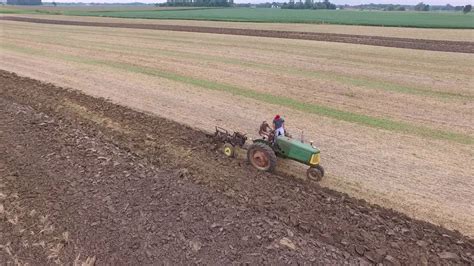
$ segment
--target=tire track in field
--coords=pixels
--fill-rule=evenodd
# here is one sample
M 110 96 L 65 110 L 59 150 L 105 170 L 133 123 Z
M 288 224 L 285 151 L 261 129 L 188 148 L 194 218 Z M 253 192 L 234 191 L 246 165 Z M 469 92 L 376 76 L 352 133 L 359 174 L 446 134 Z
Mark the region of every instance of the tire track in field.
M 6 16 L 0 18 L 2 20 L 49 24 L 69 25 L 80 26 L 113 27 L 123 28 L 144 29 L 190 32 L 237 35 L 277 38 L 296 39 L 331 42 L 350 43 L 358 44 L 401 48 L 462 53 L 474 53 L 474 43 L 463 41 L 451 41 L 429 40 L 375 36 L 369 36 L 329 33 L 302 32 L 292 31 L 262 30 L 230 28 L 204 27 L 198 26 L 167 25 L 145 24 L 120 23 L 90 22 L 46 19 Z

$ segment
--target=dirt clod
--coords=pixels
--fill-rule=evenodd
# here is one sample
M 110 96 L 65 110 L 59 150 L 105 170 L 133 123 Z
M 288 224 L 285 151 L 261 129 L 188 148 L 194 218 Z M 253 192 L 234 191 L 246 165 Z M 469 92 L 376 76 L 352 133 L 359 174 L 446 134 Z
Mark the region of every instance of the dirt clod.
M 365 255 L 364 254 L 366 249 L 364 248 L 366 247 L 360 246 L 355 246 L 355 248 L 354 248 L 356 253 L 361 256 Z
M 292 250 L 295 250 L 296 249 L 296 245 L 289 239 L 285 237 L 284 236 L 281 240 L 280 238 L 279 244 L 284 246 Z
M 190 241 L 189 244 L 191 248 L 194 252 L 198 252 L 202 247 L 202 244 L 198 241 L 192 240 L 194 241 Z
M 456 254 L 452 252 L 443 251 L 445 252 L 438 253 L 438 256 L 443 259 L 451 259 L 458 260 L 459 258 L 460 257 Z
M 395 258 L 390 255 L 386 255 L 383 262 L 385 264 L 396 266 L 401 265 L 399 261 Z

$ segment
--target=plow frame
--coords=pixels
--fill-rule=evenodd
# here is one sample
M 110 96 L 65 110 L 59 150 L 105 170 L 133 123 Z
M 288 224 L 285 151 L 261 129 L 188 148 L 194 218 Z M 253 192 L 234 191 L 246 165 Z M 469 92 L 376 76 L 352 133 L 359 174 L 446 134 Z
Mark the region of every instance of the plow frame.
M 234 147 L 243 147 L 248 139 L 246 135 L 240 132 L 235 132 L 231 133 L 227 130 L 221 127 L 216 126 L 216 130 L 214 134 L 214 140 L 226 144 L 230 144 Z

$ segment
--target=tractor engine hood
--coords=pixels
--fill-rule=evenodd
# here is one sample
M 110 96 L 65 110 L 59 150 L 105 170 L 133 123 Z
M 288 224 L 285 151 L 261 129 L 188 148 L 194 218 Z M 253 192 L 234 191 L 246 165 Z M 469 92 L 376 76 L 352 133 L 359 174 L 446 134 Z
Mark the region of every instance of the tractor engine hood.
M 299 140 L 286 137 L 278 137 L 276 141 L 277 146 L 280 154 L 291 159 L 298 161 L 302 163 L 310 165 L 314 165 L 319 164 L 319 156 L 320 150 L 314 147 L 308 143 L 303 143 Z

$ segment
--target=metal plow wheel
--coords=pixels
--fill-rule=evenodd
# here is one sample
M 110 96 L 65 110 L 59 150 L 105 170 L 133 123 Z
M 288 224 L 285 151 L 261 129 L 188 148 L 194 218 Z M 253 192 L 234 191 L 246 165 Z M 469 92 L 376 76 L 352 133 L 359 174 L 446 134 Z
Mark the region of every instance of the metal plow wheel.
M 231 158 L 235 157 L 235 148 L 232 144 L 228 143 L 226 143 L 225 145 L 224 143 L 223 150 L 224 154 L 228 157 L 232 157 Z

